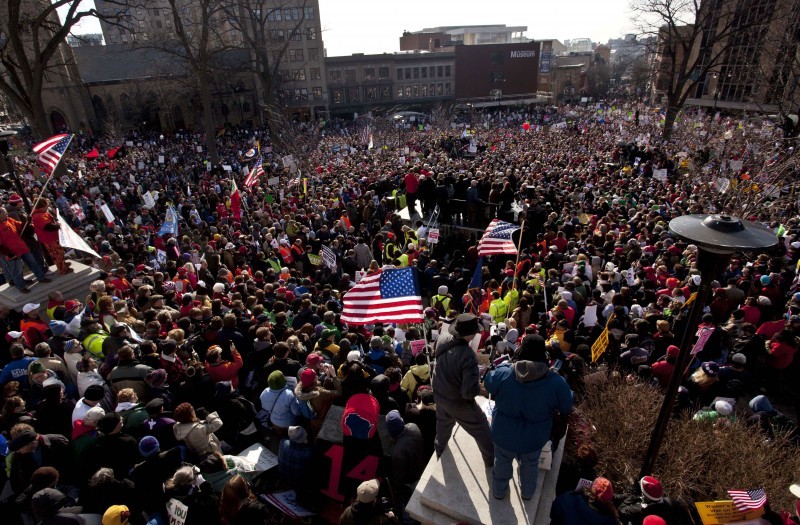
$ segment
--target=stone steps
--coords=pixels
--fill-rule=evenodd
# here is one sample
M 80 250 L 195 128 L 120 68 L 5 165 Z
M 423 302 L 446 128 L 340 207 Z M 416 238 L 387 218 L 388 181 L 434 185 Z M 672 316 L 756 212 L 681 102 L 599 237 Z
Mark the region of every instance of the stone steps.
M 56 290 L 61 291 L 65 300 L 77 299 L 83 302 L 89 293 L 89 284 L 98 279 L 102 271 L 75 261 L 70 261 L 70 265 L 74 270 L 72 274 L 59 275 L 55 266 L 50 266 L 48 276 L 53 282 L 47 283 L 34 282 L 28 286 L 30 293 L 23 294 L 10 284 L 0 285 L 0 304 L 7 306 L 12 309 L 19 310 L 27 303 L 38 303 L 44 307 L 47 303 L 49 294 Z M 29 273 L 25 278 L 34 278 Z

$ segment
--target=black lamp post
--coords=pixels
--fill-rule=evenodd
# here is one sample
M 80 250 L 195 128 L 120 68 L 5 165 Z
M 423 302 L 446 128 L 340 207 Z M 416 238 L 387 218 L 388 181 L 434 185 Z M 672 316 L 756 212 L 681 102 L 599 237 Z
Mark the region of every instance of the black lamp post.
M 712 277 L 726 267 L 734 252 L 768 248 L 777 244 L 777 238 L 773 232 L 758 224 L 725 215 L 685 215 L 670 221 L 669 228 L 676 235 L 698 246 L 697 264 L 701 273 L 701 284 L 685 325 L 681 341 L 679 354 L 655 425 L 653 429 L 640 473 L 640 478 L 652 473 L 671 416 L 676 395 L 689 361 L 692 344 L 692 335 L 697 326 L 710 293 Z
M 16 135 L 17 131 L 8 130 L 0 131 L 0 152 L 7 167 L 8 167 L 9 173 L 14 183 L 16 190 L 22 199 L 26 212 L 30 217 L 31 211 L 31 205 L 15 170 L 13 161 L 9 156 L 10 147 L 9 146 L 9 142 L 10 138 Z

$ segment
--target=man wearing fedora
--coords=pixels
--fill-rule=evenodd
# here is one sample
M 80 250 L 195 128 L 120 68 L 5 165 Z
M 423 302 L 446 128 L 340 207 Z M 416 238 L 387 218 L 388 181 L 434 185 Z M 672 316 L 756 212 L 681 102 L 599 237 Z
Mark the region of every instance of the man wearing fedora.
M 466 313 L 458 316 L 445 333 L 441 334 L 437 341 L 435 350 L 436 364 L 433 375 L 432 387 L 437 408 L 436 437 L 435 449 L 437 457 L 441 457 L 451 436 L 456 421 L 475 439 L 481 452 L 486 468 L 493 465 L 494 447 L 486 416 L 474 399 L 480 392 L 480 375 L 475 351 L 470 348 L 469 343 L 481 330 L 479 319 L 474 315 Z

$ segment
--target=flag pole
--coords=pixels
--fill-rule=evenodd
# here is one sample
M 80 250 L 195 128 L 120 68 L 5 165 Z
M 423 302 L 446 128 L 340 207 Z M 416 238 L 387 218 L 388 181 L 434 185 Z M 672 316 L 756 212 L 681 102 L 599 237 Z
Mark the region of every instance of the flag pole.
M 521 249 L 524 229 L 525 223 L 525 219 L 522 220 L 520 231 L 520 236 L 517 248 L 517 256 L 513 272 L 514 277 L 513 286 L 512 290 L 516 290 L 517 286 L 518 279 L 517 274 L 517 270 L 519 263 L 521 253 Z
M 71 134 L 63 155 L 59 157 L 58 161 L 55 166 L 52 170 L 45 183 L 42 187 L 33 205 L 29 211 L 28 219 L 20 232 L 20 236 L 25 231 L 27 227 L 31 222 L 32 218 L 32 214 L 41 198 L 45 190 L 49 184 L 52 178 L 60 164 L 63 157 L 66 153 L 66 150 L 69 146 L 75 134 Z

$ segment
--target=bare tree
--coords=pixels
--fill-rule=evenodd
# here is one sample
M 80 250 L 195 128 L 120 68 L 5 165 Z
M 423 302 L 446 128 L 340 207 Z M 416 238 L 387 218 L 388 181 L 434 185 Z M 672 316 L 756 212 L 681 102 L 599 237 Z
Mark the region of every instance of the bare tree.
M 51 130 L 42 99 L 43 86 L 48 72 L 56 73 L 59 67 L 65 65 L 62 46 L 68 46 L 65 42 L 73 27 L 85 18 L 97 16 L 96 10 L 87 2 L 80 0 L 33 1 L 21 0 L 6 0 L 0 12 L 0 90 L 10 101 L 18 111 L 28 119 L 38 137 L 42 138 L 50 134 Z M 60 22 L 56 10 L 66 8 Z
M 774 12 L 753 10 L 748 2 L 736 2 L 721 0 L 633 0 L 632 8 L 640 36 L 649 38 L 655 45 L 649 50 L 656 63 L 656 88 L 664 93 L 666 100 L 665 121 L 662 136 L 663 140 L 670 140 L 677 115 L 689 98 L 704 86 L 712 71 L 718 70 L 729 50 L 743 39 L 751 38 L 757 40 L 759 34 L 768 27 L 774 16 Z

